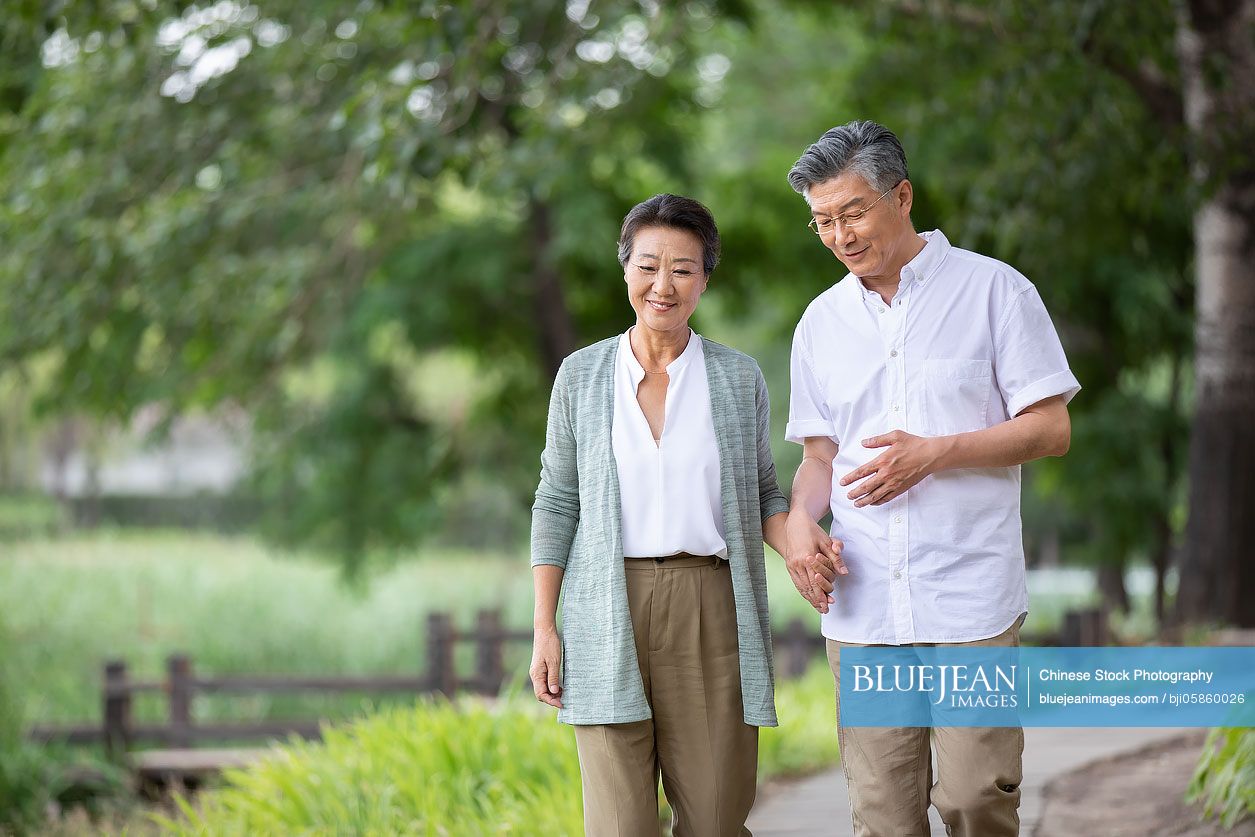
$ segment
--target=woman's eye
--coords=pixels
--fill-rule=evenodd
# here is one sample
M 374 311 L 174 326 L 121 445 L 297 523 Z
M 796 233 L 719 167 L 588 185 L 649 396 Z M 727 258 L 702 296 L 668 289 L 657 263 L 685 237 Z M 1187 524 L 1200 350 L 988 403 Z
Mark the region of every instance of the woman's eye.
M 644 272 L 651 273 L 656 271 L 656 267 L 652 266 L 642 265 L 638 265 L 638 269 Z

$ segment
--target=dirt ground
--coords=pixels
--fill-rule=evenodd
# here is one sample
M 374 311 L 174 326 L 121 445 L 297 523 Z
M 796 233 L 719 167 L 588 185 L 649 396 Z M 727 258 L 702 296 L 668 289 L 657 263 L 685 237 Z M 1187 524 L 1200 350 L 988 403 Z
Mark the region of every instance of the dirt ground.
M 1053 780 L 1046 788 L 1043 815 L 1032 837 L 1255 837 L 1255 820 L 1248 819 L 1227 831 L 1214 821 L 1201 821 L 1201 806 L 1186 806 L 1183 797 L 1201 748 L 1206 731 L 1195 733 L 1091 764 L 1071 774 Z

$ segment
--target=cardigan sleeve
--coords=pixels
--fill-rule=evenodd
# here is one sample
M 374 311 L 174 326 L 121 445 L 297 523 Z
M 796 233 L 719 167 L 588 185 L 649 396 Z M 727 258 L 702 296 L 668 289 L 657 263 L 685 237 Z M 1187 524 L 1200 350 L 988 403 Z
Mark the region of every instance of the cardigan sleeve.
M 570 419 L 569 376 L 565 362 L 557 374 L 552 391 L 547 423 L 545 447 L 541 455 L 541 473 L 532 510 L 531 537 L 531 566 L 550 565 L 565 568 L 580 516 L 579 489 L 575 440 Z
M 757 451 L 759 491 L 761 516 L 763 521 L 775 514 L 788 511 L 788 502 L 779 486 L 770 443 L 770 404 L 768 390 L 761 371 L 756 367 Z

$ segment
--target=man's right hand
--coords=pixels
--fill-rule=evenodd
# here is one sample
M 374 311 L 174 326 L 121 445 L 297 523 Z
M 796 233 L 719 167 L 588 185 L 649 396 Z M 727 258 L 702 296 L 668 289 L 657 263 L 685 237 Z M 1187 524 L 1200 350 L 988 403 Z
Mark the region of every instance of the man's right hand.
M 832 538 L 802 509 L 796 509 L 790 512 L 786 524 L 787 553 L 784 557 L 786 567 L 799 593 L 820 613 L 828 612 L 834 580 L 838 574 L 849 574 L 841 556 L 842 542 Z

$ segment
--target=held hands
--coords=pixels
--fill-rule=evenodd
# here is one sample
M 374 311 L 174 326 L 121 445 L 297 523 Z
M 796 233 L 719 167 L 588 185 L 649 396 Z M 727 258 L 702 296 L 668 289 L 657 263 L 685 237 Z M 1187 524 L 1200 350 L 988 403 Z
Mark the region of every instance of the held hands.
M 941 437 L 919 437 L 899 429 L 864 440 L 862 444 L 868 448 L 888 448 L 883 453 L 843 477 L 839 484 L 845 487 L 862 479 L 847 495 L 857 507 L 882 504 L 899 496 L 937 470 L 936 464 L 940 454 L 938 447 Z
M 833 582 L 837 574 L 849 574 L 841 556 L 842 542 L 831 538 L 802 508 L 789 513 L 786 525 L 787 553 L 784 557 L 786 566 L 799 593 L 820 613 L 827 613 L 832 599 Z
M 559 682 L 559 676 L 561 657 L 561 639 L 555 627 L 534 628 L 533 655 L 529 673 L 537 700 L 557 708 L 562 708 L 561 696 L 562 688 Z

